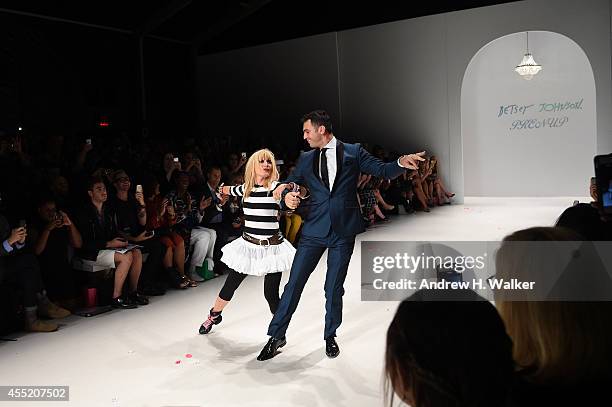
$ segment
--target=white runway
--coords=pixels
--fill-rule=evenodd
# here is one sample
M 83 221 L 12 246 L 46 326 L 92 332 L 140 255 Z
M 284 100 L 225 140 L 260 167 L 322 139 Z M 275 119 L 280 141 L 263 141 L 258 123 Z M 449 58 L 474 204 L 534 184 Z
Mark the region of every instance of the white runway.
M 392 302 L 360 302 L 360 240 L 498 240 L 512 231 L 532 226 L 551 226 L 563 210 L 572 204 L 573 198 L 562 198 L 467 198 L 466 203 L 435 208 L 432 212 L 394 216 L 391 222 L 376 227 L 358 237 L 345 287 L 343 324 L 337 334 L 342 354 L 332 361 L 325 357 L 323 339 L 325 254 L 310 279 L 287 334 L 288 343 L 280 355 L 266 362 L 258 362 L 255 358 L 267 340 L 266 329 L 271 317 L 263 296 L 263 278 L 248 277 L 223 313 L 223 321 L 207 336 L 198 335 L 197 330 L 224 281 L 221 277 L 185 291 L 171 290 L 163 297 L 152 297 L 150 305 L 133 310 L 114 311 L 91 318 L 73 316 L 66 318 L 58 332 L 47 334 L 16 334 L 17 342 L 0 342 L 0 385 L 70 385 L 70 403 L 20 402 L 0 402 L 0 406 L 154 407 L 171 406 L 295 406 L 374 407 L 383 405 L 382 384 L 382 367 L 386 329 L 398 303 Z

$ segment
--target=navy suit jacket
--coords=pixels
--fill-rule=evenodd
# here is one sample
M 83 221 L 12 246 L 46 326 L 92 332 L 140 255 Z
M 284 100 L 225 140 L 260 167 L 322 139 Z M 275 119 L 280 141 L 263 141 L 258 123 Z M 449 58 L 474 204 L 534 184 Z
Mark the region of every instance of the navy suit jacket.
M 311 196 L 300 204 L 309 206 L 308 213 L 303 226 L 302 235 L 314 237 L 326 237 L 331 229 L 340 237 L 351 237 L 364 231 L 364 226 L 357 198 L 357 182 L 361 172 L 385 179 L 394 179 L 403 173 L 406 169 L 399 166 L 397 162 L 385 163 L 371 155 L 358 144 L 343 143 L 337 139 L 336 153 L 337 171 L 332 191 L 327 188 L 319 177 L 317 165 L 317 149 L 302 153 L 294 170 L 285 182 L 294 182 L 307 187 Z

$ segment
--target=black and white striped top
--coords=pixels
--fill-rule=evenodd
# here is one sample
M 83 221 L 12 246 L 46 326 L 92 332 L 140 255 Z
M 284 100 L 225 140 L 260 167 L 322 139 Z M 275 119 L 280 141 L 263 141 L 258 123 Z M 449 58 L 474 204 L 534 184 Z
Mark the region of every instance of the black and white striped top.
M 244 232 L 256 238 L 261 239 L 268 238 L 278 233 L 279 229 L 278 214 L 280 209 L 279 202 L 274 199 L 272 191 L 280 184 L 277 180 L 271 183 L 271 191 L 260 185 L 255 185 L 249 197 L 243 199 L 243 210 L 245 217 L 245 223 Z M 244 184 L 242 185 L 230 186 L 230 196 L 244 196 Z

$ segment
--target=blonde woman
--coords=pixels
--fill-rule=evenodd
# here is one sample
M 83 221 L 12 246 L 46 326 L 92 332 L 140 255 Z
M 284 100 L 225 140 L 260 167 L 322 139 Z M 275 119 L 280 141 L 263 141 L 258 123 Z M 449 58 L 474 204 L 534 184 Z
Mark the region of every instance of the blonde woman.
M 280 300 L 279 289 L 282 272 L 291 268 L 295 251 L 294 247 L 283 237 L 279 229 L 278 215 L 280 209 L 278 195 L 273 193 L 275 189 L 283 189 L 287 186 L 278 182 L 279 177 L 273 153 L 265 148 L 252 154 L 246 163 L 244 184 L 236 186 L 219 186 L 220 194 L 242 197 L 245 220 L 243 235 L 222 247 L 223 254 L 221 259 L 230 269 L 226 280 L 207 318 L 199 329 L 199 334 L 208 334 L 213 326 L 220 323 L 222 319 L 221 313 L 233 297 L 235 291 L 248 275 L 264 276 L 264 294 L 273 315 L 276 311 Z
M 514 392 L 520 406 L 553 405 L 600 405 L 602 397 L 606 397 L 612 378 L 610 363 L 612 359 L 612 303 L 609 299 L 611 283 L 597 252 L 590 244 L 576 244 L 582 237 L 572 230 L 560 227 L 535 227 L 515 232 L 504 238 L 496 257 L 496 277 L 508 281 L 512 278 L 536 282 L 532 291 L 540 295 L 525 294 L 526 300 L 520 300 L 520 293 L 495 293 L 495 303 L 513 342 L 514 359 L 519 367 L 519 384 Z M 573 248 L 570 255 L 568 248 Z

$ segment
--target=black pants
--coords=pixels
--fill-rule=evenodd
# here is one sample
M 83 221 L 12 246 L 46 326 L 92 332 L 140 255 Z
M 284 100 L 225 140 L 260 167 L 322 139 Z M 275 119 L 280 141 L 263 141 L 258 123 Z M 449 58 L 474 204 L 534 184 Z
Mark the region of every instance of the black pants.
M 37 293 L 41 293 L 43 289 L 43 285 L 38 260 L 32 253 L 17 253 L 6 257 L 5 266 L 0 272 L 0 282 L 4 280 L 15 283 L 23 289 L 24 295 L 24 306 L 27 307 L 37 306 L 38 302 Z
M 166 275 L 163 266 L 163 261 L 166 251 L 166 247 L 161 242 L 158 237 L 155 237 L 138 243 L 136 244 L 143 245 L 142 252 L 148 254 L 147 261 L 143 263 L 142 273 L 139 280 L 139 286 L 142 287 L 165 283 L 166 279 Z
M 265 275 L 264 280 L 264 296 L 270 308 L 270 311 L 274 314 L 278 308 L 280 300 L 279 295 L 279 289 L 282 273 L 277 272 Z M 226 301 L 230 301 L 232 298 L 236 290 L 247 276 L 246 274 L 239 273 L 230 268 L 226 281 L 219 294 L 220 298 Z

